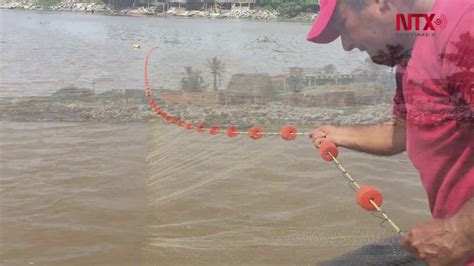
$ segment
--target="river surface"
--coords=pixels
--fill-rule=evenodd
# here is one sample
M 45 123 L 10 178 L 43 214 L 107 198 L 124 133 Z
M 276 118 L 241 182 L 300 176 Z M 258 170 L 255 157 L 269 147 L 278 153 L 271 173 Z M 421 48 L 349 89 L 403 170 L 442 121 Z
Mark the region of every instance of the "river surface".
M 143 58 L 149 48 L 157 46 L 161 49 L 150 61 L 151 82 L 154 88 L 176 89 L 179 84 L 186 65 L 202 71 L 207 83 L 212 81 L 206 66 L 207 60 L 216 56 L 225 63 L 227 71 L 224 77 L 224 84 L 229 80 L 230 74 L 264 72 L 275 74 L 287 72 L 289 67 L 321 67 L 328 64 L 333 64 L 342 72 L 350 71 L 362 63 L 366 56 L 358 52 L 344 53 L 339 42 L 328 45 L 318 45 L 308 42 L 305 38 L 312 24 L 238 20 L 222 20 L 175 18 L 126 17 L 102 16 L 78 13 L 59 13 L 1 10 L 1 38 L 0 47 L 2 51 L 0 55 L 2 78 L 0 85 L 0 96 L 46 95 L 67 85 L 91 88 L 93 82 L 98 91 L 114 89 L 143 89 Z M 136 50 L 132 49 L 133 44 L 140 44 L 142 49 Z M 266 36 L 273 42 L 260 42 Z
M 0 176 L 0 263 L 7 265 L 308 265 L 330 258 L 392 234 L 391 229 L 358 207 L 349 186 L 332 165 L 321 160 L 306 138 L 299 138 L 293 142 L 284 142 L 277 138 L 267 138 L 256 142 L 246 138 L 228 139 L 221 136 L 198 135 L 158 123 L 120 123 L 12 122 L 2 119 L 0 142 L 1 167 Z M 101 16 L 86 14 L 0 10 L 0 97 L 43 96 L 70 85 L 103 91 L 113 89 L 143 89 L 143 58 L 149 48 L 159 45 L 160 51 L 151 58 L 151 85 L 155 88 L 177 88 L 186 65 L 206 72 L 206 60 L 215 56 L 226 62 L 228 82 L 231 73 L 284 73 L 291 66 L 316 67 L 333 64 L 342 72 L 351 71 L 366 58 L 358 52 L 344 52 L 339 43 L 324 46 L 311 44 L 304 40 L 311 24 L 255 21 Z M 402 228 L 406 229 L 430 218 L 427 203 L 416 172 L 404 154 L 393 157 L 376 157 L 341 149 L 341 161 L 361 183 L 375 185 L 383 192 L 385 209 Z M 273 42 L 258 42 L 267 35 Z M 137 42 L 143 49 L 131 49 Z

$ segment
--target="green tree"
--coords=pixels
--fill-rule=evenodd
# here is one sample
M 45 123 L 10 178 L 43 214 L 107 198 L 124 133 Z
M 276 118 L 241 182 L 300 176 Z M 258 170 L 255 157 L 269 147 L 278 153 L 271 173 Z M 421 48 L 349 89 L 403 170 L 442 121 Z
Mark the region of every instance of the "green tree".
M 201 91 L 206 88 L 203 77 L 201 75 L 201 71 L 197 70 L 193 70 L 191 66 L 186 66 L 185 69 L 185 75 L 186 75 L 181 81 L 181 89 L 185 91 Z
M 225 64 L 216 57 L 215 57 L 211 59 L 208 59 L 207 65 L 210 70 L 213 77 L 213 91 L 217 91 L 218 89 L 217 82 L 220 86 L 222 82 L 222 76 L 225 71 Z
M 283 17 L 293 17 L 297 16 L 301 12 L 315 12 L 319 10 L 319 6 L 317 5 L 315 0 L 290 0 L 292 1 L 286 0 L 267 0 L 265 1 L 261 1 L 258 5 L 264 8 L 264 9 L 275 10 Z
M 57 5 L 59 2 L 59 0 L 38 0 L 38 4 L 44 7 L 49 7 Z
M 335 74 L 336 72 L 336 67 L 332 64 L 328 64 L 330 65 L 325 65 L 323 68 L 324 73 L 327 74 Z

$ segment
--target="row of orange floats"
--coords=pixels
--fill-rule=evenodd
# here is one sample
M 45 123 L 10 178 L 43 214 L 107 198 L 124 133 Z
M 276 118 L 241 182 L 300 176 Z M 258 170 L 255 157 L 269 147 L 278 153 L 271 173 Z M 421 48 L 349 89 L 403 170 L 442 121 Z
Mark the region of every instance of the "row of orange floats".
M 229 127 L 222 131 L 219 125 L 213 125 L 208 128 L 207 129 L 203 123 L 198 124 L 194 124 L 191 122 L 186 122 L 178 119 L 168 114 L 160 109 L 151 97 L 151 94 L 147 91 L 148 100 L 153 109 L 166 121 L 170 123 L 175 124 L 179 127 L 186 127 L 189 131 L 194 129 L 201 134 L 207 130 L 211 135 L 216 135 L 220 133 L 225 133 L 229 137 L 235 137 L 241 134 L 246 134 L 252 139 L 256 140 L 261 138 L 266 135 L 276 135 L 276 133 L 265 133 L 261 128 L 257 127 L 250 128 L 247 132 L 241 132 L 235 127 Z M 280 130 L 279 134 L 282 139 L 288 141 L 295 140 L 297 136 L 297 129 L 292 126 L 288 126 Z
M 296 128 L 292 126 L 283 127 L 280 132 L 265 133 L 261 128 L 257 127 L 250 128 L 248 131 L 242 132 L 235 127 L 230 127 L 223 129 L 218 125 L 213 125 L 208 128 L 207 129 L 203 123 L 195 124 L 178 119 L 161 110 L 154 100 L 153 100 L 147 74 L 148 60 L 149 54 L 158 48 L 152 48 L 147 55 L 145 59 L 145 76 L 144 76 L 146 92 L 146 96 L 152 108 L 166 121 L 170 123 L 175 124 L 179 127 L 184 127 L 189 130 L 194 130 L 199 133 L 203 133 L 207 130 L 211 135 L 224 134 L 231 138 L 246 134 L 252 139 L 256 140 L 261 138 L 266 135 L 271 136 L 279 135 L 284 140 L 288 141 L 295 140 L 298 135 L 309 135 L 309 133 L 298 133 Z M 352 178 L 336 159 L 339 153 L 336 145 L 331 142 L 325 142 L 318 147 L 321 158 L 326 161 L 334 161 L 335 164 L 342 173 L 356 188 L 356 201 L 362 208 L 368 211 L 377 211 L 383 214 L 385 220 L 389 221 L 399 234 L 401 231 L 388 217 L 380 208 L 383 201 L 382 195 L 377 188 L 370 186 L 359 186 Z

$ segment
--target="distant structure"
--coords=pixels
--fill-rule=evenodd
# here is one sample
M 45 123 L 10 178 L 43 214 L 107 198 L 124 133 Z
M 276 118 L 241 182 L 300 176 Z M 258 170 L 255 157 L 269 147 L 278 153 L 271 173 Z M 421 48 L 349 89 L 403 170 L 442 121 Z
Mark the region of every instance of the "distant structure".
M 270 101 L 274 99 L 274 90 L 272 84 L 272 80 L 268 72 L 263 74 L 236 74 L 232 75 L 227 88 L 224 93 L 225 95 L 225 104 L 265 104 Z
M 292 105 L 315 106 L 344 106 L 364 104 L 373 104 L 388 101 L 385 93 L 387 84 L 382 83 L 374 79 L 368 79 L 364 73 L 344 74 L 338 73 L 334 66 L 329 65 L 323 68 L 312 68 L 290 67 L 287 73 L 271 76 L 267 73 L 246 74 L 242 73 L 232 75 L 226 89 L 217 91 L 211 91 L 205 90 L 188 92 L 181 90 L 160 90 L 159 99 L 167 104 L 176 104 L 206 106 L 219 105 L 260 104 L 262 105 L 272 101 L 280 101 Z
M 293 93 L 297 93 L 306 87 L 330 85 L 345 85 L 353 83 L 356 81 L 356 75 L 349 74 L 333 73 L 325 73 L 322 68 L 312 68 L 290 67 L 287 73 L 278 75 L 272 76 L 272 81 L 274 89 L 277 94 Z
M 250 9 L 264 2 L 266 0 L 152 0 L 149 5 L 157 6 L 161 7 L 162 13 L 172 8 L 177 8 L 179 9 L 184 8 L 188 10 L 204 10 L 202 11 L 211 10 L 230 10 L 236 8 L 246 8 Z M 315 5 L 319 5 L 320 0 L 307 0 L 307 2 Z
M 162 90 L 159 95 L 159 99 L 168 105 L 177 104 L 187 105 L 208 106 L 218 105 L 224 103 L 224 96 L 222 92 L 202 91 L 189 92 L 185 92 L 181 90 Z

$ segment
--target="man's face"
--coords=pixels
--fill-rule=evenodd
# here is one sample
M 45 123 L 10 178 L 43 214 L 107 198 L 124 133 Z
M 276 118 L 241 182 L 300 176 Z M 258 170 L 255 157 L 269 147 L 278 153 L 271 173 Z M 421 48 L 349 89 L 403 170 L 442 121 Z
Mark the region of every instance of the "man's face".
M 411 49 L 411 44 L 409 40 L 401 38 L 397 36 L 396 27 L 396 14 L 400 12 L 399 8 L 384 1 L 374 1 L 370 1 L 359 9 L 352 6 L 346 1 L 339 1 L 337 6 L 331 23 L 341 34 L 341 39 L 343 47 L 347 51 L 357 48 L 368 53 L 374 63 L 390 66 L 394 66 L 400 63 L 400 58 L 407 55 L 400 54 Z

